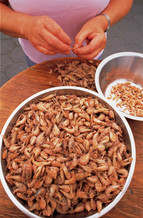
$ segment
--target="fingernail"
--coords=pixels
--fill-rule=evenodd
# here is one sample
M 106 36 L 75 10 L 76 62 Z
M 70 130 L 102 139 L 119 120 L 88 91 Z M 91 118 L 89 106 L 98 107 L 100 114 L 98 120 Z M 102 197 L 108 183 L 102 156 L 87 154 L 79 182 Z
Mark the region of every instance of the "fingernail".
M 78 48 L 79 47 L 78 44 L 74 44 L 72 50 L 74 50 Z

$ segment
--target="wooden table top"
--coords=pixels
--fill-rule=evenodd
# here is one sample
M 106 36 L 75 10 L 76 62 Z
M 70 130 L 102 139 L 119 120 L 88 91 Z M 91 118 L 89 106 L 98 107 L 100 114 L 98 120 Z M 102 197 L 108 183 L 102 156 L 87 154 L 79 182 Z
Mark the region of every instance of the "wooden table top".
M 38 64 L 20 73 L 14 77 L 1 87 L 0 92 L 0 131 L 1 131 L 7 119 L 16 107 L 27 98 L 32 95 L 42 90 L 52 87 L 61 85 L 59 84 L 61 83 L 57 80 L 57 76 L 49 73 L 49 68 L 57 61 L 44 62 L 43 64 Z M 110 211 L 102 217 L 122 218 L 126 217 L 127 218 L 133 217 L 134 218 L 143 217 L 143 122 L 131 120 L 127 119 L 128 122 L 132 130 L 134 136 L 136 148 L 136 165 L 134 174 L 130 185 L 128 189 L 123 197 L 117 205 Z M 13 218 L 17 217 L 22 218 L 28 217 L 20 211 L 12 202 L 7 195 L 1 183 L 0 184 L 0 217 L 9 218 Z

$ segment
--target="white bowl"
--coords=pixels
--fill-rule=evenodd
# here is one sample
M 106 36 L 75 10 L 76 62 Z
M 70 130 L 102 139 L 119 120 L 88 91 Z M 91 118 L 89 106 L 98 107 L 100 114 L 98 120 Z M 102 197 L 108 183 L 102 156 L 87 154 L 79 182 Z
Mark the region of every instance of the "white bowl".
M 120 112 L 116 111 L 116 109 L 112 106 L 109 103 L 104 97 L 102 97 L 97 93 L 93 91 L 84 88 L 67 86 L 62 86 L 64 87 L 56 87 L 47 89 L 37 93 L 33 95 L 20 104 L 13 112 L 8 119 L 5 124 L 2 131 L 0 138 L 0 169 L 1 181 L 4 188 L 8 196 L 15 205 L 25 214 L 30 217 L 36 218 L 40 218 L 37 215 L 29 211 L 13 194 L 10 187 L 7 182 L 5 178 L 5 173 L 6 175 L 5 168 L 6 170 L 5 162 L 2 158 L 3 144 L 3 135 L 7 135 L 8 133 L 11 129 L 17 118 L 22 111 L 24 107 L 26 107 L 30 102 L 34 102 L 35 100 L 39 99 L 48 94 L 56 93 L 60 95 L 65 94 L 74 94 L 80 96 L 90 96 L 95 97 L 104 105 L 108 108 L 112 109 L 114 111 L 117 124 L 122 128 L 124 135 L 124 141 L 127 145 L 128 150 L 131 152 L 131 156 L 133 160 L 129 168 L 129 173 L 125 184 L 122 190 L 121 191 L 111 203 L 104 208 L 102 209 L 100 213 L 93 213 L 83 212 L 76 214 L 63 215 L 59 214 L 54 216 L 54 217 L 63 218 L 78 218 L 82 217 L 95 218 L 100 217 L 110 211 L 121 199 L 125 193 L 129 186 L 132 179 L 135 167 L 136 155 L 135 145 L 133 135 L 129 125 L 125 118 L 124 118 Z
M 97 68 L 95 76 L 95 82 L 96 88 L 99 94 L 106 97 L 106 99 L 109 95 L 112 85 L 116 85 L 117 83 L 121 83 L 129 81 L 135 86 L 142 88 L 143 88 L 143 54 L 134 52 L 120 52 L 109 56 L 102 61 Z M 117 109 L 121 111 L 122 115 L 130 119 L 141 121 L 143 121 L 143 117 L 135 116 L 131 115 L 128 113 L 122 112 L 121 109 L 117 108 Z M 114 105 L 116 107 L 116 103 L 111 98 L 110 100 L 110 104 Z

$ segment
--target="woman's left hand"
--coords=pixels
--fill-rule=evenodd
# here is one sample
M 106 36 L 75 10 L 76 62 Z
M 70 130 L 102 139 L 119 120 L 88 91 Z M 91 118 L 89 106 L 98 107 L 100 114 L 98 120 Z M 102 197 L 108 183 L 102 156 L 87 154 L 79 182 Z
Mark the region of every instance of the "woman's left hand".
M 94 18 L 85 23 L 75 38 L 75 43 L 73 49 L 73 51 L 78 57 L 88 59 L 92 59 L 98 55 L 100 51 L 104 49 L 106 45 L 106 39 L 105 32 L 104 32 L 108 24 L 106 20 L 105 21 L 103 16 L 98 16 Z M 87 45 L 83 46 L 82 45 L 85 39 Z

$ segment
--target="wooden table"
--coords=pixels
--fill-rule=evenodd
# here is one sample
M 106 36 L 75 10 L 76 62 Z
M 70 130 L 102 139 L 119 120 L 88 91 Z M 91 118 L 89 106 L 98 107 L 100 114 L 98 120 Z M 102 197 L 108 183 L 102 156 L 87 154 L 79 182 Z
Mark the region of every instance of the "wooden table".
M 20 73 L 14 77 L 1 87 L 0 92 L 0 131 L 1 131 L 6 121 L 9 116 L 18 105 L 24 100 L 30 96 L 42 90 L 52 87 L 61 85 L 60 82 L 56 79 L 56 75 L 52 74 L 49 74 L 49 68 L 54 65 L 52 61 L 36 65 Z M 134 175 L 131 183 L 127 191 L 119 203 L 109 212 L 104 217 L 121 218 L 122 217 L 130 218 L 134 218 L 143 217 L 143 122 L 128 120 L 128 122 L 132 130 L 135 139 L 137 160 L 136 161 L 136 165 Z M 9 218 L 13 218 L 17 217 L 22 218 L 28 217 L 20 211 L 11 201 L 4 190 L 0 182 L 0 217 Z

